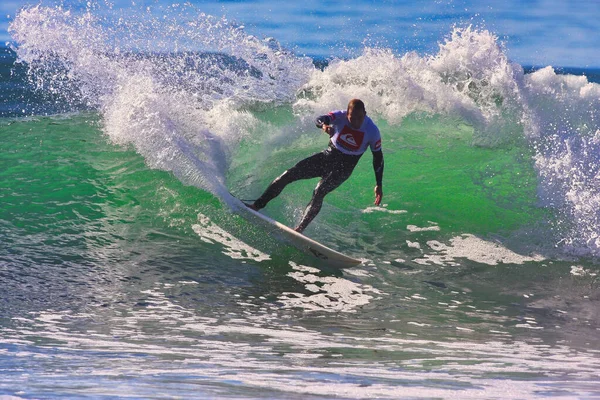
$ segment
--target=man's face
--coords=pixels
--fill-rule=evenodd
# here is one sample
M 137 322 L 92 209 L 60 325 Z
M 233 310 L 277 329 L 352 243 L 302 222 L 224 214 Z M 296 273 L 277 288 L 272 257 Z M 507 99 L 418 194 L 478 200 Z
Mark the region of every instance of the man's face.
M 350 126 L 354 129 L 359 129 L 362 125 L 364 121 L 366 114 L 365 110 L 361 109 L 360 107 L 354 108 L 355 107 L 351 107 L 349 108 L 348 109 L 347 118 L 350 123 Z

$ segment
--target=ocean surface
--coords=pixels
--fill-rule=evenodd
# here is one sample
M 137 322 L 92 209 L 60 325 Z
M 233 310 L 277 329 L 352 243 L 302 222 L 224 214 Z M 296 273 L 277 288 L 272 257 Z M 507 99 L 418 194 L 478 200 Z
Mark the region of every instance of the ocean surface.
M 368 2 L 354 13 L 333 1 L 301 12 L 291 4 L 261 1 L 196 4 L 153 3 L 119 7 L 104 2 L 56 6 L 49 3 L 22 7 L 10 16 L 9 43 L 0 50 L 0 399 L 344 399 L 453 398 L 464 399 L 600 399 L 600 71 L 579 62 L 556 65 L 520 62 L 513 57 L 529 38 L 521 35 L 513 50 L 503 38 L 501 14 L 537 16 L 535 28 L 546 16 L 509 1 L 490 17 L 482 5 L 476 15 L 452 2 L 429 2 L 430 14 L 400 16 L 394 2 Z M 383 206 L 373 206 L 374 175 L 368 151 L 349 180 L 327 197 L 321 212 L 304 234 L 364 262 L 359 266 L 342 270 L 305 254 L 239 216 L 228 202 L 228 192 L 246 200 L 257 198 L 272 179 L 299 160 L 326 147 L 328 138 L 313 126 L 315 116 L 344 107 L 350 98 L 360 97 L 382 132 L 385 165 Z M 290 226 L 298 221 L 317 181 L 308 179 L 291 185 L 262 212 Z M 346 32 L 330 43 L 331 26 L 351 28 L 358 20 L 374 40 Z M 288 26 L 304 21 L 324 27 L 306 32 Z M 578 19 L 596 3 L 582 2 Z M 531 31 L 531 41 L 541 41 L 546 33 Z M 537 54 L 537 60 L 569 49 Z

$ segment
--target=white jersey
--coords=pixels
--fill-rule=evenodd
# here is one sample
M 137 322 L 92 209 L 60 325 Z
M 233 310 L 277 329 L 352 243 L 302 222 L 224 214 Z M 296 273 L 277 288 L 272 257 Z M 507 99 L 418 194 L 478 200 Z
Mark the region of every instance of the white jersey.
M 334 129 L 334 133 L 331 137 L 331 141 L 334 147 L 343 153 L 351 155 L 362 155 L 370 145 L 371 151 L 381 151 L 381 138 L 379 130 L 373 121 L 367 115 L 361 126 L 358 130 L 352 128 L 347 118 L 347 111 L 335 111 L 328 114 L 331 119 L 331 125 Z

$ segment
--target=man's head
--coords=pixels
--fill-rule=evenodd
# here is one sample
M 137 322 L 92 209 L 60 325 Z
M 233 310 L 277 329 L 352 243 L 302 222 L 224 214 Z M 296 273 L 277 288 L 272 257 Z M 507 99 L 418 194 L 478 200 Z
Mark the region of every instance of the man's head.
M 359 129 L 362 125 L 366 116 L 366 111 L 364 103 L 358 99 L 353 99 L 348 103 L 347 114 L 347 118 L 350 123 L 350 126 L 354 129 Z

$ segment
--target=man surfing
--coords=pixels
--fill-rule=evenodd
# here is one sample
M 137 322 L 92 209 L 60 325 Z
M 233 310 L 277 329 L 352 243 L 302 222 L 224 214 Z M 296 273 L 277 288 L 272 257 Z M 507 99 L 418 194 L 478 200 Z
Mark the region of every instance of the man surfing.
M 381 148 L 381 138 L 379 130 L 375 124 L 366 114 L 365 104 L 360 99 L 351 99 L 346 111 L 335 111 L 317 118 L 315 125 L 329 135 L 330 139 L 328 147 L 323 151 L 300 161 L 274 180 L 260 197 L 248 206 L 257 211 L 265 207 L 273 198 L 277 197 L 288 184 L 297 180 L 321 177 L 313 193 L 312 199 L 307 206 L 300 222 L 294 230 L 300 233 L 304 230 L 320 211 L 325 196 L 339 186 L 349 178 L 363 153 L 370 147 L 373 155 L 373 165 L 376 180 L 375 193 L 375 205 L 380 205 L 383 196 L 382 181 L 384 166 L 383 154 Z

